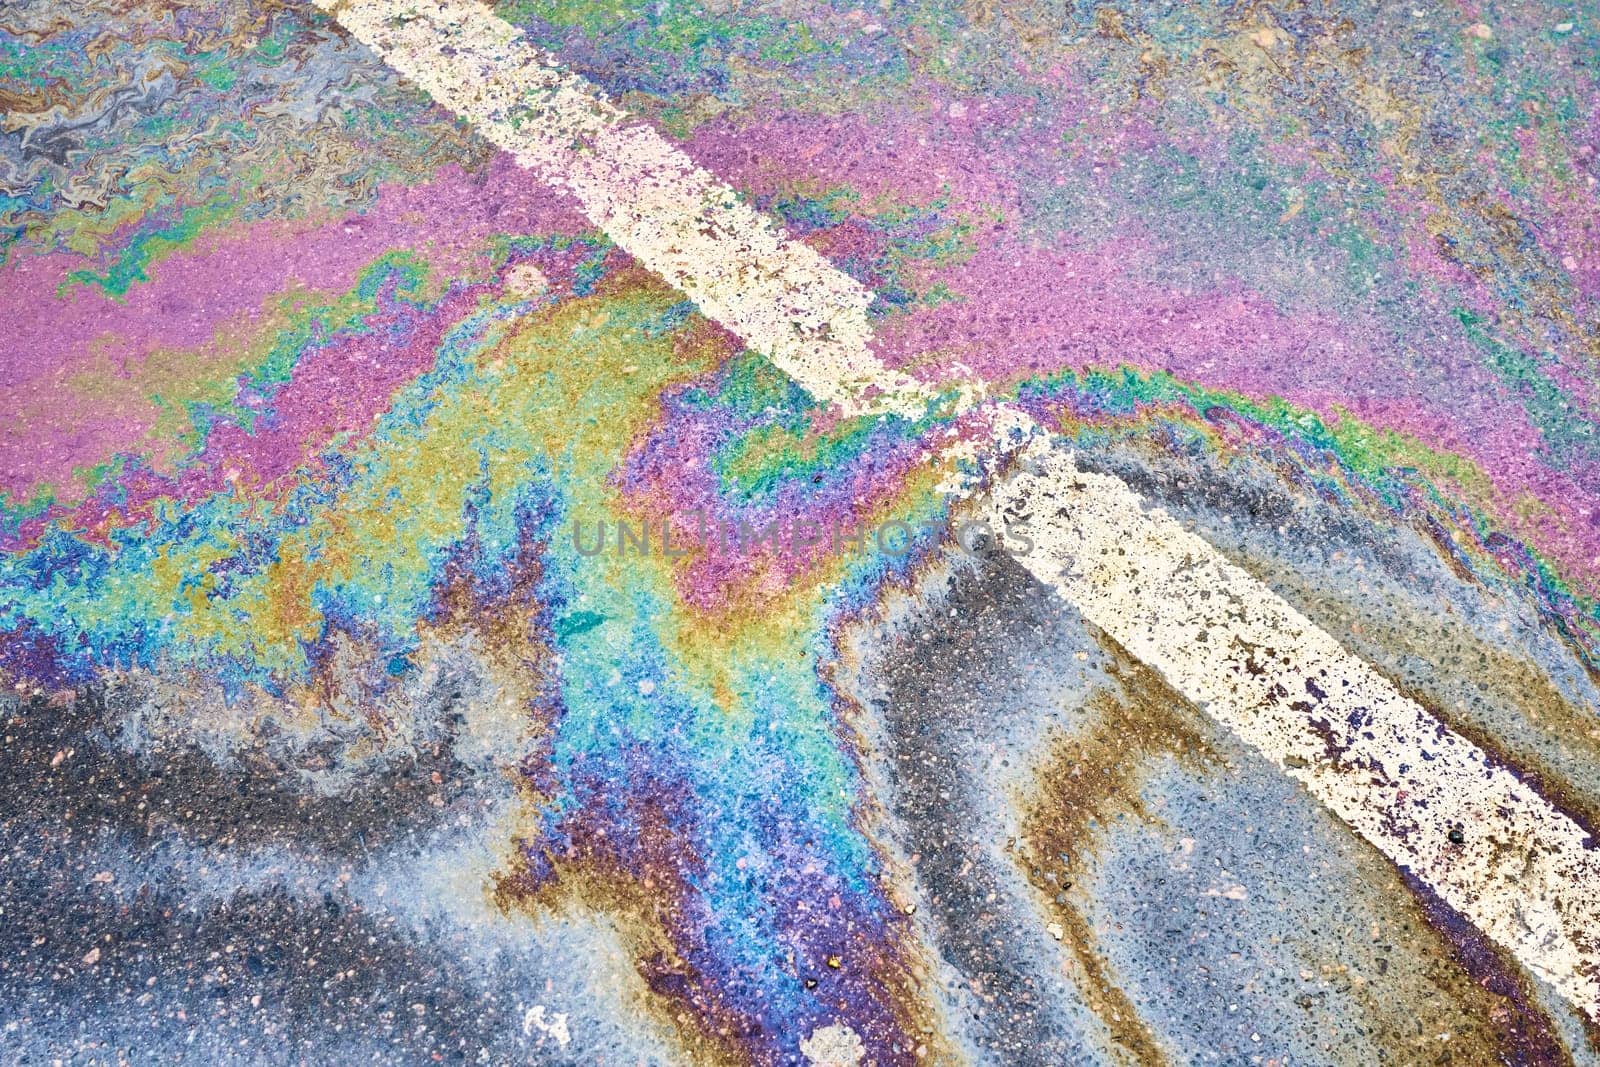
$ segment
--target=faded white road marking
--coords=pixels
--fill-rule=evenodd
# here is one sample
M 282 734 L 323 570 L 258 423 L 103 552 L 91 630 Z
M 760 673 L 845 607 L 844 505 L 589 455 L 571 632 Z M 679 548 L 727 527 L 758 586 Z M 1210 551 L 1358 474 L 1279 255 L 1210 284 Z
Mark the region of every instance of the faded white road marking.
M 653 129 L 612 104 L 584 79 L 563 69 L 477 0 L 318 0 L 345 28 L 442 105 L 470 120 L 479 132 L 548 184 L 572 192 L 588 217 L 622 248 L 693 300 L 703 312 L 766 356 L 819 401 L 838 403 L 848 412 L 889 410 L 919 416 L 934 394 L 909 376 L 888 370 L 869 351 L 871 292 L 804 244 L 791 239 Z
M 1470 742 L 1452 732 L 1268 588 L 1160 510 L 1145 511 L 1137 494 L 1116 477 L 1080 471 L 1070 455 L 1040 438 L 1021 451 L 1019 468 L 992 488 L 982 513 L 996 529 L 1005 521 L 1026 526 L 1036 546 L 1017 560 L 1215 719 L 1277 763 L 1341 818 L 1592 1017 L 1599 1003 L 1600 857 L 1581 828 Z M 1459 829 L 1464 843 L 1452 843 L 1450 830 Z
M 996 445 L 1034 435 L 1022 454 L 1031 465 L 996 485 L 982 507 L 993 522 L 1027 522 L 1037 547 L 1018 560 L 1182 693 L 1281 766 L 1393 861 L 1405 867 L 1594 1019 L 1600 1019 L 1600 865 L 1582 829 L 1469 742 L 1453 733 L 1256 580 L 1159 511 L 1145 513 L 1137 496 L 1117 478 L 1081 472 L 1067 454 L 1052 450 L 1025 412 L 1002 407 L 989 412 Z M 551 185 L 572 191 L 596 226 L 817 397 L 855 412 L 919 414 L 933 395 L 928 388 L 876 361 L 869 347 L 868 292 L 803 244 L 790 240 L 649 127 L 633 122 L 580 77 L 563 71 L 477 0 L 317 0 L 354 35 Z M 961 388 L 962 408 L 982 398 L 980 384 Z M 1448 837 L 1459 824 L 1462 844 Z

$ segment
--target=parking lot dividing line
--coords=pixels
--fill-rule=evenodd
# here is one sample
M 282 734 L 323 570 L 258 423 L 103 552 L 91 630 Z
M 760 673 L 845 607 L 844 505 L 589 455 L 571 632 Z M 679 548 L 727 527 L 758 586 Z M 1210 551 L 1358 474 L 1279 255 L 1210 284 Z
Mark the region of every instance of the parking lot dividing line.
M 987 488 L 977 510 L 994 523 L 1026 524 L 1035 545 L 1017 560 L 1177 690 L 1284 770 L 1376 848 L 1511 952 L 1587 1015 L 1600 1023 L 1600 851 L 1584 829 L 1484 751 L 1452 731 L 1259 581 L 1160 510 L 1147 510 L 1138 495 L 1116 477 L 1084 471 L 1019 409 L 1000 410 L 995 448 L 1024 439 L 1015 468 Z M 923 414 L 936 391 L 877 360 L 870 349 L 869 291 L 804 244 L 790 238 L 648 125 L 630 117 L 477 0 L 318 0 L 354 37 L 550 185 L 569 192 L 608 237 L 822 401 L 852 414 Z M 983 391 L 970 383 L 958 389 L 958 405 L 974 403 Z

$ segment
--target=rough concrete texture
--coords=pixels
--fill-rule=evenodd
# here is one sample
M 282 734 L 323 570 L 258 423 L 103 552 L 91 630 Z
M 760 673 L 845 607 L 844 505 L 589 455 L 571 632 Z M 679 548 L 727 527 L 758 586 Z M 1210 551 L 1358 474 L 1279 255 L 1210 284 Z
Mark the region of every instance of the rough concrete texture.
M 308 2 L 19 1 L 0 7 L 0 945 L 0 1061 L 22 1063 L 898 1063 L 1555 1064 L 1600 1062 L 1595 1022 L 1505 948 L 1016 562 L 1016 532 L 973 539 L 933 455 L 1005 404 L 1184 525 L 1582 828 L 1600 824 L 1600 341 L 1600 23 L 1589 5 L 561 3 L 503 0 L 493 12 L 564 69 L 743 199 L 717 218 L 769 219 L 834 270 L 850 336 L 795 304 L 797 337 L 649 219 L 616 220 L 650 198 L 628 187 L 527 167 Z M 876 414 L 852 362 L 828 362 L 846 339 L 917 396 L 963 398 Z M 1453 829 L 1464 847 L 1495 835 L 1494 819 Z

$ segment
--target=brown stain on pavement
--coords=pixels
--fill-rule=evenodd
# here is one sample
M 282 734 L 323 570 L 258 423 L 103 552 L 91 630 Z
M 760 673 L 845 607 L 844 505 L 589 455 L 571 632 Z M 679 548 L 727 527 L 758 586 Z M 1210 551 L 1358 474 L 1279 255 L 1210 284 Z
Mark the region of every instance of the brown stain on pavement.
M 1600 825 L 1600 783 L 1578 784 L 1561 767 L 1600 768 L 1600 721 L 1593 710 L 1571 701 L 1537 664 L 1486 641 L 1448 610 L 1430 617 L 1394 601 L 1384 604 L 1392 619 L 1306 589 L 1295 590 L 1315 612 L 1320 625 L 1379 669 L 1400 691 L 1504 765 L 1516 770 L 1530 786 L 1590 831 Z M 1464 679 L 1479 691 L 1471 703 L 1450 700 L 1441 686 L 1429 677 L 1399 677 L 1384 661 L 1405 654 L 1426 664 L 1438 677 Z
M 1139 798 L 1139 784 L 1156 757 L 1167 756 L 1198 763 L 1215 761 L 1197 710 L 1107 636 L 1098 635 L 1113 657 L 1108 669 L 1118 681 L 1119 690 L 1100 689 L 1088 703 L 1097 720 L 1084 737 L 1059 737 L 1038 771 L 1036 794 L 1021 805 L 1023 836 L 1022 865 L 1033 887 L 1046 899 L 1046 911 L 1061 930 L 1060 941 L 1072 958 L 1069 974 L 1086 1003 L 1107 1028 L 1113 1043 L 1129 1063 L 1166 1064 L 1172 1059 L 1128 997 L 1099 948 L 1084 909 L 1086 889 L 1075 881 L 1083 857 L 1099 845 L 1097 825 L 1121 813 L 1149 818 Z
M 640 839 L 655 861 L 656 870 L 640 874 L 600 835 L 573 834 L 573 848 L 561 855 L 544 854 L 532 836 L 513 839 L 514 851 L 505 868 L 493 877 L 492 900 L 506 914 L 524 914 L 537 921 L 566 914 L 604 916 L 616 930 L 640 980 L 631 987 L 638 1009 L 656 1022 L 658 1033 L 672 1036 L 686 1062 L 731 1067 L 750 1062 L 738 1043 L 739 1020 L 716 1010 L 716 990 L 679 951 L 672 932 L 689 924 L 686 896 L 669 873 L 675 858 L 682 852 L 664 812 L 642 809 L 638 814 L 644 824 Z M 541 872 L 533 868 L 540 858 L 551 868 Z M 539 798 L 529 796 L 530 806 L 539 804 Z
M 1553 1022 L 1535 998 L 1531 980 L 1507 954 L 1438 908 L 1438 902 L 1408 880 L 1386 859 L 1362 843 L 1355 855 L 1355 879 L 1370 895 L 1347 883 L 1337 889 L 1343 895 L 1355 890 L 1374 920 L 1364 929 L 1351 928 L 1343 938 L 1328 927 L 1309 931 L 1296 952 L 1310 963 L 1307 991 L 1295 1000 L 1310 1013 L 1329 989 L 1339 990 L 1365 1007 L 1358 1028 L 1399 1064 L 1571 1064 Z M 1141 784 L 1163 759 L 1175 760 L 1197 776 L 1227 775 L 1233 767 L 1215 740 L 1219 729 L 1175 690 L 1104 634 L 1095 635 L 1112 659 L 1107 669 L 1117 683 L 1092 695 L 1086 709 L 1096 718 L 1081 736 L 1059 736 L 1038 767 L 1033 795 L 1019 799 L 1022 832 L 1017 861 L 1043 901 L 1047 922 L 1058 924 L 1069 975 L 1128 1063 L 1163 1064 L 1174 1058 L 1125 992 L 1099 945 L 1088 914 L 1089 888 L 1077 880 L 1105 839 L 1103 828 L 1121 815 L 1156 822 L 1140 798 Z M 1337 954 L 1326 951 L 1329 936 L 1340 938 Z

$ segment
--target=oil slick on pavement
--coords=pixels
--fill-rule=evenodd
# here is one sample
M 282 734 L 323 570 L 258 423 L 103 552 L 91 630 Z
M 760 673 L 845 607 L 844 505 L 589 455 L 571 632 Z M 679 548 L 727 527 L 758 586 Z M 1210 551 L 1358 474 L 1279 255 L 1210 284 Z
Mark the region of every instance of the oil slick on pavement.
M 1588 1062 L 1594 1034 L 1563 997 L 1002 554 L 956 544 L 929 447 L 969 428 L 953 409 L 880 419 L 821 403 L 604 235 L 583 214 L 307 6 L 25 5 L 0 16 L 7 428 L 0 435 L 0 668 L 7 684 L 0 1044 L 11 1058 L 92 1062 L 432 1061 L 645 1062 Z M 1589 826 L 1597 794 L 1594 594 L 1600 569 L 1592 407 L 1596 288 L 1594 27 L 1586 12 L 901 8 L 608 9 L 525 2 L 496 10 L 861 285 L 878 360 L 934 392 L 974 380 L 1170 514 L 1519 779 Z M 753 549 L 584 553 L 571 532 L 618 524 L 780 529 Z M 899 522 L 935 535 L 798 545 L 793 527 L 879 531 Z

